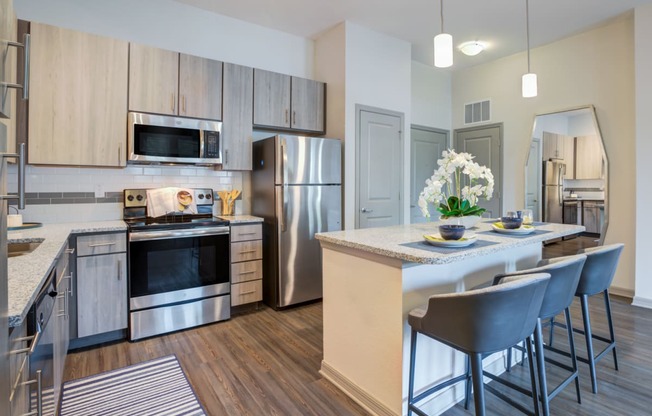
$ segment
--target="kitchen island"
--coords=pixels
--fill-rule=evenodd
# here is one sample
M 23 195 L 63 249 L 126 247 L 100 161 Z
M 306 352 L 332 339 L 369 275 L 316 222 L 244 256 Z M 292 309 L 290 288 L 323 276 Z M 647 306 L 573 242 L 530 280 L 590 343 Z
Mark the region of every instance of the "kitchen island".
M 463 291 L 490 280 L 498 273 L 533 267 L 541 257 L 542 241 L 583 232 L 584 227 L 576 225 L 536 224 L 536 230 L 528 235 L 507 235 L 493 232 L 490 220 L 485 220 L 469 232 L 476 233 L 477 241 L 469 247 L 456 249 L 433 247 L 424 242 L 423 235 L 437 233 L 438 222 L 316 234 L 322 246 L 323 282 L 323 358 L 320 373 L 373 414 L 384 415 L 401 415 L 406 413 L 410 332 L 406 317 L 413 308 L 427 304 L 429 295 Z M 420 336 L 418 342 L 415 390 L 417 394 L 445 378 L 464 372 L 465 356 L 433 340 Z M 429 414 L 440 414 L 463 397 L 463 384 L 440 392 L 425 407 Z M 496 354 L 485 361 L 485 368 L 495 372 L 504 370 L 500 355 Z

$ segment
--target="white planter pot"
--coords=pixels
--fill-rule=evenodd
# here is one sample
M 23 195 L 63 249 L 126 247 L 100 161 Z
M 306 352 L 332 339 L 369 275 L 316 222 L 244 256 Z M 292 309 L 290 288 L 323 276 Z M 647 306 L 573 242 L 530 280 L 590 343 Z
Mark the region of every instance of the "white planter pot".
M 462 217 L 450 217 L 445 219 L 441 216 L 439 220 L 441 224 L 457 224 L 464 225 L 467 230 L 475 226 L 482 218 L 481 216 L 464 216 Z

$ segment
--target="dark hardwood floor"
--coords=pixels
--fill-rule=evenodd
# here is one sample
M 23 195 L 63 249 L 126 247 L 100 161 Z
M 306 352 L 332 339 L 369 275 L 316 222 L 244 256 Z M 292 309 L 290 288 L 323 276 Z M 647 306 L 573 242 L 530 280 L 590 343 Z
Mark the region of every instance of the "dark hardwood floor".
M 556 257 L 576 254 L 578 250 L 597 246 L 598 244 L 597 237 L 579 236 L 578 237 L 549 244 L 543 246 L 542 256 L 544 259 Z

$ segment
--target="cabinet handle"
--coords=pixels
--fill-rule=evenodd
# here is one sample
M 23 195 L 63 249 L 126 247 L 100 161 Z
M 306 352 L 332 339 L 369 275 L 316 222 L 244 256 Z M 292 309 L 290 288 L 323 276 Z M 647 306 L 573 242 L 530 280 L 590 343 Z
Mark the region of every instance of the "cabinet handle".
M 186 112 L 186 99 L 185 95 L 182 95 L 182 110 L 185 115 Z
M 288 124 L 289 122 L 289 118 L 288 120 L 289 115 L 289 111 L 287 108 L 285 111 L 285 123 Z
M 228 165 L 228 150 L 225 150 L 225 152 L 224 163 L 223 163 L 224 165 Z
M 291 124 L 296 125 L 296 111 L 293 111 L 293 123 Z
M 256 273 L 256 271 L 246 271 L 244 272 L 239 272 L 239 275 L 243 275 L 252 274 Z
M 118 150 L 118 166 L 121 166 L 121 144 L 119 144 L 118 147 L 117 152 Z
M 72 277 L 73 277 L 72 271 L 69 275 L 64 277 L 64 278 L 69 280 L 69 287 L 68 292 L 70 296 L 70 297 L 74 297 L 73 285 L 73 281 Z
M 175 95 L 173 92 L 171 95 L 171 105 L 172 113 L 175 113 L 175 105 L 174 98 L 175 100 Z
M 243 296 L 241 295 L 251 294 L 256 292 L 256 290 L 252 290 L 248 291 L 242 292 L 238 295 Z
M 11 153 L 0 153 L 0 158 L 18 158 L 18 195 L 0 195 L 0 200 L 18 199 L 18 209 L 24 209 L 25 207 L 25 143 L 21 143 L 19 149 L 19 153 L 15 154 Z
M 112 246 L 118 244 L 115 242 L 106 242 L 104 243 L 99 243 L 89 244 L 88 247 L 92 248 L 104 246 Z
M 242 232 L 238 234 L 242 235 L 253 235 L 257 233 L 258 232 Z
M 257 252 L 257 250 L 255 249 L 253 250 L 251 250 L 241 251 L 240 254 L 253 253 Z
M 74 254 L 75 250 L 74 248 L 70 248 L 65 250 L 65 253 L 70 255 Z
M 120 282 L 122 278 L 122 273 L 121 260 L 117 260 L 118 271 L 118 275 L 117 277 Z

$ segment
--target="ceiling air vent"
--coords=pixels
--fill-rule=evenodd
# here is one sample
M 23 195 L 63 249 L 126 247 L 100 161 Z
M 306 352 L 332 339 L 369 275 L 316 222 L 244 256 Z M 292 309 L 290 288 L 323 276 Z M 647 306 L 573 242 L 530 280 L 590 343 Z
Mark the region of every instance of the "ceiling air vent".
M 464 124 L 470 124 L 490 121 L 490 100 L 486 100 L 473 103 L 465 104 L 465 117 Z

